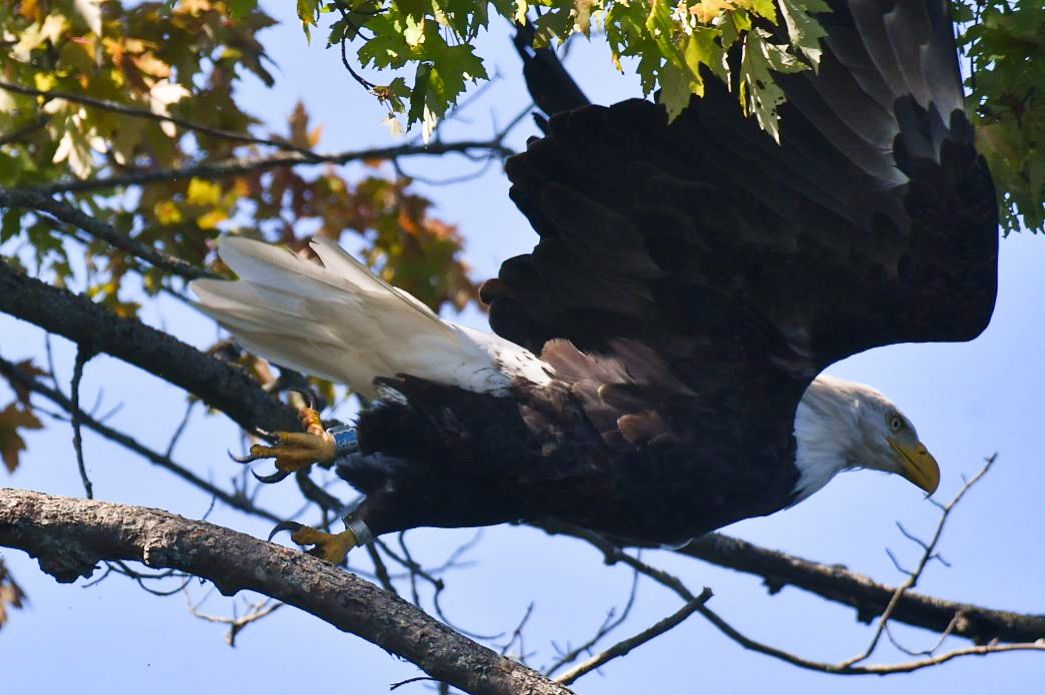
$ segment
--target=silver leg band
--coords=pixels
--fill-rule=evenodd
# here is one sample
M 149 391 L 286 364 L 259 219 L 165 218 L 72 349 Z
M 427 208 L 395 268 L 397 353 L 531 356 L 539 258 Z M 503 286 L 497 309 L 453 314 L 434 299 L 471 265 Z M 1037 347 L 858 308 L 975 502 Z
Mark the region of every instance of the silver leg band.
M 367 525 L 357 518 L 346 517 L 344 520 L 347 530 L 352 531 L 359 546 L 367 545 L 373 541 L 374 537 Z

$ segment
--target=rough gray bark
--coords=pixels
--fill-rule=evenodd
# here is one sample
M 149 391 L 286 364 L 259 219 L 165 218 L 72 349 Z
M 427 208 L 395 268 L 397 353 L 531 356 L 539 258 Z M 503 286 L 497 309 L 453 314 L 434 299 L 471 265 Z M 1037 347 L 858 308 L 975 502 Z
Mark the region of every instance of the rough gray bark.
M 191 520 L 160 510 L 54 496 L 22 490 L 0 489 L 0 545 L 21 549 L 38 559 L 42 569 L 62 583 L 89 576 L 101 560 L 134 560 L 155 568 L 175 569 L 210 580 L 226 596 L 245 589 L 256 591 L 301 609 L 341 629 L 361 637 L 416 664 L 429 675 L 469 693 L 496 695 L 568 695 L 571 691 L 532 670 L 462 636 L 405 601 L 352 574 L 303 553 L 204 522 Z

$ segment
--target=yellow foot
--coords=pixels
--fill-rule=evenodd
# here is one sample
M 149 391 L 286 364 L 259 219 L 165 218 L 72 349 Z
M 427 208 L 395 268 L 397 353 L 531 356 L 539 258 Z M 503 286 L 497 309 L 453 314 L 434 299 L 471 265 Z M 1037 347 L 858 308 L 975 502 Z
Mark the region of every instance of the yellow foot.
M 257 444 L 252 445 L 248 456 L 242 457 L 231 456 L 236 462 L 247 463 L 266 458 L 275 458 L 276 473 L 268 476 L 260 476 L 255 473 L 255 477 L 262 482 L 278 482 L 294 472 L 308 468 L 315 463 L 332 461 L 335 457 L 336 447 L 334 438 L 323 427 L 319 413 L 313 407 L 304 407 L 299 410 L 299 419 L 305 432 L 273 432 L 270 436 L 275 440 L 272 446 Z
M 281 531 L 287 530 L 291 531 L 291 540 L 302 546 L 309 545 L 313 546 L 308 553 L 334 564 L 341 564 L 350 550 L 358 544 L 357 537 L 351 529 L 335 534 L 320 531 L 295 522 L 288 522 L 279 523 L 270 534 L 269 540 Z

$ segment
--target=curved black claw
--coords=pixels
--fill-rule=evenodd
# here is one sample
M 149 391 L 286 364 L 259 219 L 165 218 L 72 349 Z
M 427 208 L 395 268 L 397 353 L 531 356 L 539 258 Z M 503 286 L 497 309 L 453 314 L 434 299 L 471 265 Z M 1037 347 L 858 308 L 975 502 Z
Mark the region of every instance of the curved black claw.
M 279 533 L 284 531 L 288 531 L 293 534 L 305 528 L 303 524 L 292 521 L 283 521 L 279 523 L 271 530 L 267 540 L 271 542 L 274 537 Z
M 251 472 L 255 479 L 262 483 L 277 483 L 287 478 L 292 473 L 289 471 L 276 470 L 278 471 L 269 475 L 260 475 L 252 469 Z
M 242 464 L 248 464 L 266 457 L 259 457 L 249 454 L 242 456 L 238 456 L 232 453 L 231 450 L 227 450 L 228 457 L 235 462 Z

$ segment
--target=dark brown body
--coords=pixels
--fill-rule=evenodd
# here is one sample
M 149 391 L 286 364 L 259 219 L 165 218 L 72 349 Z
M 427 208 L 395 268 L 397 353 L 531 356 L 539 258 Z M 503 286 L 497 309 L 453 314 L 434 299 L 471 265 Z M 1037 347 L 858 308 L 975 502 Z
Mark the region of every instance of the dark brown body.
M 788 505 L 797 476 L 792 436 L 786 433 L 756 455 L 731 448 L 719 432 L 709 431 L 704 447 L 665 439 L 621 448 L 609 445 L 564 383 L 544 391 L 521 394 L 519 399 L 494 397 L 413 380 L 394 382 L 407 400 L 393 399 L 362 414 L 358 425 L 361 453 L 339 461 L 337 472 L 368 496 L 355 513 L 376 535 L 420 526 L 467 527 L 528 520 L 555 519 L 609 534 L 657 543 L 677 543 L 743 518 L 771 513 Z

